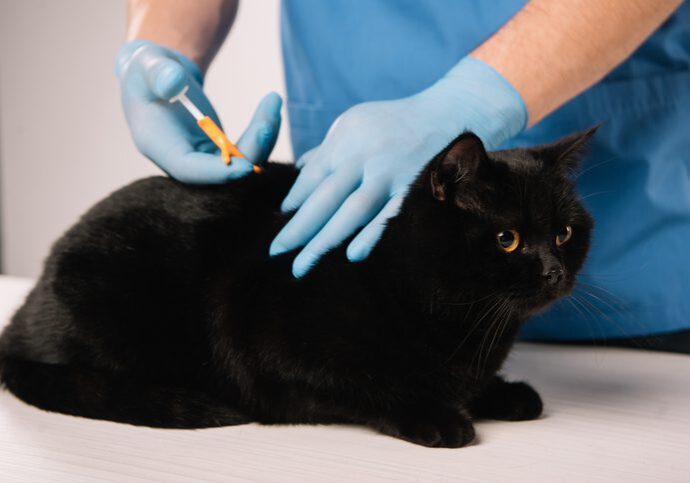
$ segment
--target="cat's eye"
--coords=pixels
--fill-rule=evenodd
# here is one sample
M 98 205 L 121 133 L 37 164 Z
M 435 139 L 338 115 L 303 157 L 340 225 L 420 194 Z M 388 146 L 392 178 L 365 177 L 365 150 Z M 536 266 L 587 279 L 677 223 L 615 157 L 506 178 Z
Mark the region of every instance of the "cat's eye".
M 516 250 L 520 243 L 520 236 L 517 230 L 505 230 L 497 233 L 497 241 L 500 248 L 507 253 L 514 252 L 512 251 Z
M 561 229 L 556 235 L 555 242 L 557 247 L 561 246 L 571 239 L 573 231 L 571 225 L 567 225 Z

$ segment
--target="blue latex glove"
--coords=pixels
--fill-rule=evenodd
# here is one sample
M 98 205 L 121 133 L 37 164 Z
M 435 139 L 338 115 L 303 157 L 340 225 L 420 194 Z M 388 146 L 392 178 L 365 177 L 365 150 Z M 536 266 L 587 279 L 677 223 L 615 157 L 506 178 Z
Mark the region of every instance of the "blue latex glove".
M 135 143 L 140 152 L 150 159 L 171 176 L 181 181 L 191 183 L 218 184 L 252 172 L 252 164 L 247 160 L 234 157 L 230 166 L 225 165 L 220 157 L 218 148 L 206 136 L 198 126 L 193 116 L 178 103 L 168 103 L 169 99 L 180 92 L 185 85 L 190 85 L 187 95 L 205 115 L 209 116 L 221 127 L 219 119 L 202 89 L 203 78 L 199 68 L 191 60 L 180 53 L 148 41 L 136 40 L 122 46 L 116 58 L 116 74 L 120 82 L 123 108 Z M 281 123 L 280 110 L 283 102 L 277 93 L 269 93 L 260 103 L 248 127 L 237 143 L 239 150 L 256 165 L 266 161 L 275 144 Z
M 519 93 L 494 69 L 477 59 L 466 57 L 431 87 L 413 96 L 398 100 L 362 103 L 348 110 L 336 120 L 322 144 L 304 154 L 297 164 L 302 170 L 282 205 L 284 211 L 299 210 L 272 242 L 270 253 L 275 255 L 306 245 L 292 263 L 294 277 L 302 277 L 323 254 L 363 227 L 346 249 L 349 261 L 360 261 L 367 257 L 384 230 L 386 220 L 397 213 L 408 188 L 425 165 L 452 140 L 465 130 L 473 131 L 482 139 L 488 149 L 494 149 L 523 130 L 527 120 L 527 112 Z

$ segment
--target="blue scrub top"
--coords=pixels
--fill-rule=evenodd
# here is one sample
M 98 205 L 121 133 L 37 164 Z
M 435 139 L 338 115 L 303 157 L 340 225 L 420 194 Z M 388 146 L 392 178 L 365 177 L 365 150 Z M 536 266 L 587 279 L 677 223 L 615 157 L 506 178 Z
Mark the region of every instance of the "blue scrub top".
M 575 294 L 527 323 L 522 336 L 534 339 L 582 339 L 627 337 L 690 329 L 690 46 L 690 2 L 686 1 L 633 55 L 601 81 L 510 142 L 510 146 L 539 144 L 604 121 L 594 140 L 578 180 L 578 188 L 596 223 L 592 249 Z M 426 88 L 504 24 L 524 5 L 524 1 L 494 0 L 369 0 L 361 3 L 348 0 L 283 0 L 281 24 L 287 91 L 287 106 L 295 158 L 321 142 L 334 119 L 349 107 L 361 102 L 405 97 Z

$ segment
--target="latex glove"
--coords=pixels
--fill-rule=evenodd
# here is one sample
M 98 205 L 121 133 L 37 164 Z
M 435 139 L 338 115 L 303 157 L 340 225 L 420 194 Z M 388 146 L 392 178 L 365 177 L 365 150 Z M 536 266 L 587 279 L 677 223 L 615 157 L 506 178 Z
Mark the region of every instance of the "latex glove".
M 270 254 L 275 255 L 306 245 L 292 263 L 294 277 L 302 277 L 321 256 L 363 227 L 346 249 L 349 261 L 360 261 L 367 257 L 384 230 L 386 220 L 397 213 L 408 188 L 428 162 L 462 132 L 468 130 L 477 134 L 489 149 L 494 149 L 523 130 L 527 119 L 527 112 L 519 93 L 494 69 L 477 59 L 466 57 L 434 85 L 416 95 L 398 100 L 362 103 L 348 110 L 337 119 L 321 145 L 304 154 L 298 162 L 301 172 L 282 205 L 284 211 L 299 209 L 290 221 L 275 238 L 270 248 Z
M 229 167 L 221 160 L 218 149 L 206 136 L 198 126 L 193 116 L 178 103 L 170 104 L 169 99 L 180 92 L 185 85 L 190 85 L 187 95 L 205 115 L 209 116 L 220 126 L 219 118 L 202 90 L 203 79 L 199 69 L 191 60 L 180 53 L 148 41 L 136 40 L 122 46 L 116 58 L 116 74 L 120 82 L 122 102 L 127 121 L 135 143 L 140 152 L 146 156 L 172 177 L 186 183 L 218 184 L 252 172 L 252 165 L 248 160 L 260 164 L 266 160 L 273 148 L 279 131 L 281 119 L 280 112 L 282 101 L 278 94 L 270 93 L 261 101 L 248 127 L 237 143 L 238 148 L 249 160 L 233 157 Z

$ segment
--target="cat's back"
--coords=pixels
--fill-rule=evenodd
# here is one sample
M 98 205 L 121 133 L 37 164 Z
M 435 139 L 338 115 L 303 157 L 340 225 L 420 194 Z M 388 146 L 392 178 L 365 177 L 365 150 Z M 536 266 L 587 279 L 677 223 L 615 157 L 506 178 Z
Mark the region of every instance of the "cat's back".
M 115 340 L 139 341 L 143 344 L 159 343 L 160 334 L 173 327 L 182 328 L 205 311 L 204 302 L 213 273 L 230 262 L 228 255 L 248 256 L 231 249 L 243 240 L 270 236 L 266 227 L 275 225 L 281 202 L 295 178 L 295 170 L 290 166 L 270 163 L 260 175 L 252 175 L 220 185 L 194 186 L 181 183 L 166 177 L 152 177 L 136 181 L 116 191 L 92 207 L 53 246 L 38 283 L 14 318 L 0 341 L 0 352 L 11 352 L 48 362 L 63 360 L 55 348 L 70 346 L 69 352 L 107 353 Z M 185 331 L 179 330 L 180 344 L 184 343 Z M 243 247 L 250 249 L 257 244 L 244 242 Z M 150 328 L 146 334 L 140 331 L 145 326 Z M 150 320 L 160 321 L 151 325 Z
M 164 212 L 186 221 L 193 222 L 212 216 L 230 216 L 241 213 L 256 213 L 277 210 L 295 178 L 297 173 L 292 165 L 269 163 L 261 174 L 253 174 L 218 185 L 195 185 L 185 184 L 164 176 L 157 176 L 141 179 L 117 190 L 91 208 L 80 221 L 88 221 L 95 218 L 128 214 L 139 217 L 144 217 L 144 221 L 152 221 L 146 214 Z
M 233 244 L 257 237 L 266 237 L 267 228 L 279 223 L 281 202 L 295 178 L 295 169 L 291 166 L 270 163 L 260 175 L 254 174 L 220 185 L 187 185 L 166 177 L 152 177 L 136 181 L 116 191 L 94 206 L 56 242 L 45 264 L 43 278 L 56 277 L 74 287 L 85 288 L 82 280 L 96 278 L 107 281 L 127 275 L 135 279 L 150 278 L 155 273 L 200 271 L 217 256 L 228 252 Z

